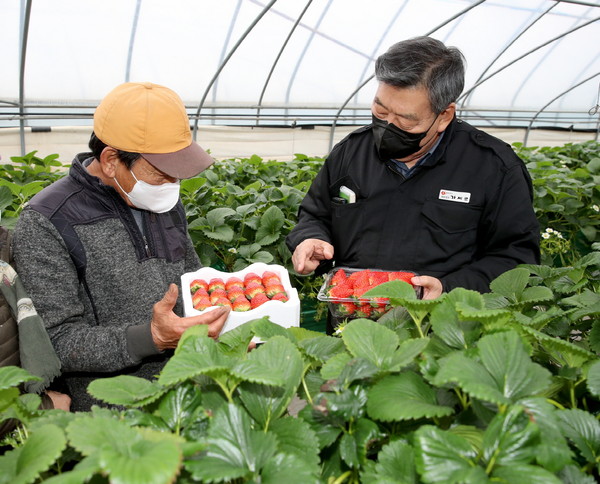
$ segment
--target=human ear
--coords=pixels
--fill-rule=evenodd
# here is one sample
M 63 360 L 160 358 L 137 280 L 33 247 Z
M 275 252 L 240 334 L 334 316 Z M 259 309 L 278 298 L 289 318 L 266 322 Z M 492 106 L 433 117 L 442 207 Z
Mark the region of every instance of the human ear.
M 100 155 L 99 161 L 101 170 L 103 175 L 109 178 L 114 178 L 120 161 L 117 151 L 114 148 L 106 146 L 102 151 Z
M 437 129 L 438 132 L 443 132 L 454 118 L 456 110 L 456 104 L 451 102 L 445 110 L 441 112 L 439 116 L 441 119 Z

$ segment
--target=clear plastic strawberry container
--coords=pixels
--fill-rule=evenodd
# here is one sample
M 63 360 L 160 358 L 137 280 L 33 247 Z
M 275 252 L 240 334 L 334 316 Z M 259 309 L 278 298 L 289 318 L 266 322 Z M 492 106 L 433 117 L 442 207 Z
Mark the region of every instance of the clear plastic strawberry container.
M 233 305 L 222 331 L 222 333 L 229 331 L 246 322 L 266 316 L 274 323 L 284 327 L 298 327 L 300 320 L 300 302 L 297 291 L 291 284 L 288 271 L 282 265 L 255 263 L 240 271 L 234 272 L 222 272 L 210 267 L 206 267 L 194 272 L 185 273 L 181 277 L 181 286 L 185 317 L 203 314 L 222 304 L 216 298 L 206 307 L 196 304 L 201 298 L 195 298 L 196 291 L 192 291 L 192 285 L 195 281 L 202 280 L 208 283 L 212 280 L 222 280 L 224 285 L 228 281 L 238 279 L 242 281 L 250 274 L 255 274 L 262 279 L 263 275 L 269 272 L 277 275 L 287 299 L 277 300 L 274 295 L 268 296 L 266 300 L 256 307 L 247 309 L 234 310 Z M 252 290 L 247 290 L 246 285 L 243 290 L 244 296 L 239 297 L 240 305 L 245 298 L 249 304 Z M 215 282 L 212 294 L 219 288 L 219 284 Z
M 342 267 L 336 267 L 327 274 L 318 294 L 317 299 L 328 303 L 329 310 L 335 318 L 346 319 L 364 318 L 376 320 L 384 314 L 391 308 L 388 300 L 384 298 L 364 297 L 363 293 L 381 284 L 394 280 L 403 280 L 410 283 L 410 278 L 419 275 L 415 272 L 406 270 L 395 271 L 376 269 L 366 269 Z M 422 298 L 422 287 L 415 285 L 415 291 L 418 298 Z

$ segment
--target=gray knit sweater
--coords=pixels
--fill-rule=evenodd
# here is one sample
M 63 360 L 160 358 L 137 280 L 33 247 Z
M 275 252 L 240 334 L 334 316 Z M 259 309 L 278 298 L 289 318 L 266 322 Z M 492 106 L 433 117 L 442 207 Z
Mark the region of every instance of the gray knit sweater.
M 14 233 L 14 256 L 18 271 L 45 325 L 62 364 L 64 379 L 71 397 L 73 410 L 89 410 L 92 404 L 100 404 L 85 391 L 89 382 L 96 378 L 122 374 L 134 375 L 151 379 L 159 373 L 171 352 L 159 352 L 152 341 L 150 327 L 153 305 L 163 297 L 170 283 L 179 284 L 182 273 L 198 270 L 200 262 L 187 231 L 187 225 L 181 201 L 172 211 L 162 214 L 143 212 L 144 237 L 128 207 L 116 191 L 88 173 L 82 163 L 91 154 L 81 154 L 75 159 L 68 175 L 36 195 L 21 214 Z M 75 232 L 82 245 L 86 273 L 78 275 L 75 264 L 57 227 L 57 220 Z M 181 293 L 174 312 L 182 316 Z

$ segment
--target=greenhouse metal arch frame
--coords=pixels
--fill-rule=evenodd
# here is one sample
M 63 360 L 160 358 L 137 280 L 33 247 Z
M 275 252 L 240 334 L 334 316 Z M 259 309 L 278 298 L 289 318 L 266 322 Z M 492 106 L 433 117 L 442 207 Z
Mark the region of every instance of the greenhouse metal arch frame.
M 197 82 L 183 95 L 193 126 L 194 138 L 200 124 L 216 124 L 268 126 L 330 125 L 330 149 L 333 143 L 336 127 L 342 123 L 357 125 L 367 123 L 370 117 L 370 96 L 362 93 L 367 86 L 373 86 L 374 75 L 365 77 L 377 56 L 398 38 L 397 27 L 425 23 L 415 0 L 376 2 L 383 12 L 377 12 L 381 28 L 371 36 L 367 47 L 362 47 L 350 37 L 344 37 L 346 30 L 335 30 L 329 20 L 342 12 L 359 8 L 357 1 L 309 0 L 305 2 L 241 0 L 226 2 L 235 8 L 223 40 L 220 57 L 204 73 L 205 83 Z M 471 76 L 459 101 L 459 114 L 467 120 L 482 126 L 518 126 L 526 128 L 524 143 L 535 124 L 553 128 L 593 131 L 597 140 L 599 129 L 598 117 L 590 115 L 590 108 L 597 104 L 598 78 L 600 63 L 597 42 L 582 44 L 584 38 L 599 39 L 600 2 L 567 0 L 530 0 L 524 8 L 522 2 L 507 0 L 448 1 L 441 0 L 419 1 L 422 8 L 433 6 L 449 12 L 430 19 L 431 28 L 416 27 L 405 36 L 433 35 L 450 45 L 457 45 L 465 54 Z M 33 46 L 31 24 L 40 3 L 32 0 L 21 0 L 19 16 L 19 72 L 17 97 L 9 85 L 0 92 L 0 128 L 18 119 L 22 154 L 26 153 L 25 128 L 39 122 L 58 119 L 89 123 L 98 96 L 91 96 L 86 103 L 65 99 L 58 111 L 53 107 L 51 95 L 45 100 L 37 94 L 32 102 L 28 96 L 28 70 Z M 243 96 L 221 98 L 216 85 L 228 94 L 234 90 L 236 61 L 244 58 L 257 36 L 264 35 L 262 28 L 268 23 L 286 31 L 280 42 L 273 41 L 271 55 L 262 56 L 270 68 L 258 69 L 257 79 Z M 125 69 L 121 77 L 117 72 L 114 77 L 120 82 L 137 80 L 151 70 L 138 52 L 146 43 L 142 27 L 156 8 L 156 2 L 135 0 L 127 3 L 133 10 L 129 22 Z M 475 24 L 490 25 L 490 11 L 520 14 L 513 30 L 500 41 L 490 44 L 484 57 L 473 56 L 472 42 L 486 39 L 465 34 Z M 333 75 L 310 76 L 311 69 L 320 68 L 332 58 L 330 53 L 340 53 L 359 60 L 350 74 L 339 72 L 346 82 L 340 84 Z M 559 65 L 555 53 L 562 50 L 585 57 L 582 62 L 569 65 L 563 56 Z M 312 102 L 314 93 L 329 89 L 334 95 Z M 519 81 L 519 92 L 507 92 L 510 79 Z M 537 72 L 552 66 L 565 66 L 551 75 Z M 324 47 L 332 48 L 319 57 L 314 51 Z M 317 82 L 305 90 L 306 78 Z M 544 84 L 535 84 L 535 77 L 545 77 Z M 203 92 L 200 101 L 194 102 L 195 93 Z M 232 39 L 238 39 L 232 48 L 226 48 Z M 269 97 L 276 85 L 280 92 Z M 41 113 L 31 112 L 34 108 L 47 110 Z M 206 102 L 212 89 L 213 102 Z M 187 2 L 180 0 L 177 4 L 183 8 Z M 502 66 L 490 72 L 495 64 Z

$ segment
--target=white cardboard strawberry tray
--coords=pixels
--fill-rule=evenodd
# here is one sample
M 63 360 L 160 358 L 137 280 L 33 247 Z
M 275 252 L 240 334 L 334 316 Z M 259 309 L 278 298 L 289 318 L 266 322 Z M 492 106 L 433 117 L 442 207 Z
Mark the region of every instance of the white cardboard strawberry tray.
M 253 309 L 241 312 L 231 311 L 221 333 L 229 331 L 249 321 L 267 316 L 272 322 L 284 327 L 298 327 L 300 320 L 300 302 L 297 290 L 291 285 L 288 271 L 282 265 L 259 263 L 255 263 L 238 272 L 224 272 L 208 267 L 202 268 L 197 271 L 186 273 L 181 276 L 181 286 L 185 317 L 199 315 L 214 309 L 214 305 L 201 311 L 194 309 L 190 287 L 192 282 L 197 279 L 202 279 L 208 282 L 212 279 L 219 278 L 225 281 L 234 277 L 242 279 L 249 273 L 254 273 L 261 277 L 268 270 L 278 275 L 288 298 L 285 302 L 277 300 L 270 300 Z

